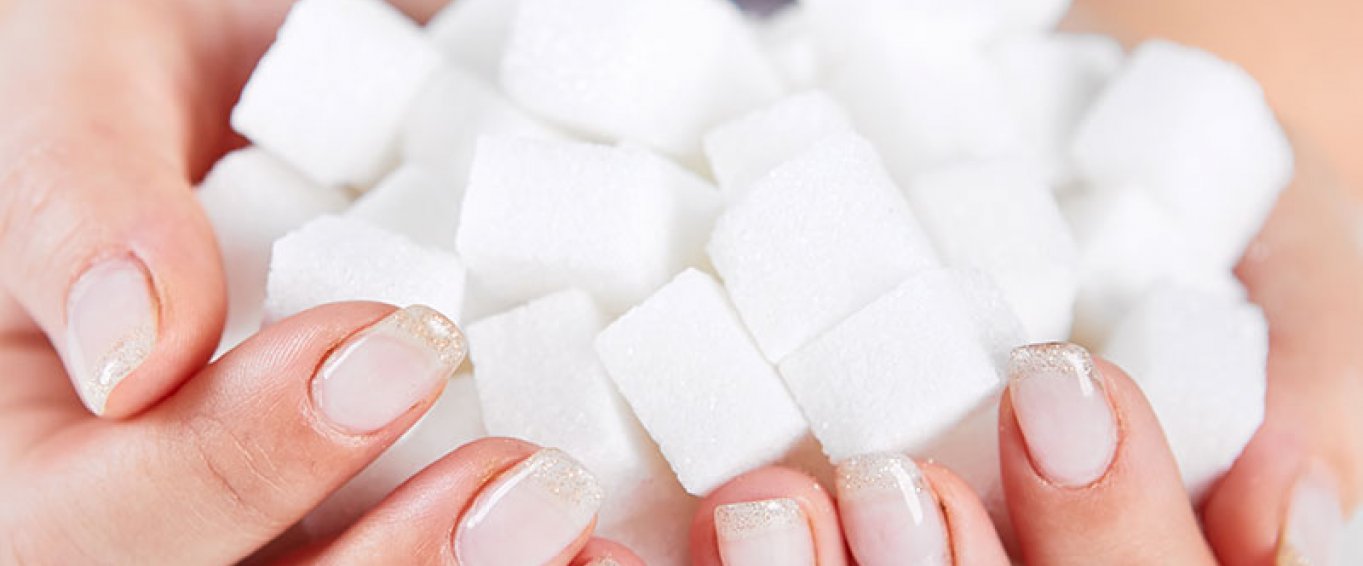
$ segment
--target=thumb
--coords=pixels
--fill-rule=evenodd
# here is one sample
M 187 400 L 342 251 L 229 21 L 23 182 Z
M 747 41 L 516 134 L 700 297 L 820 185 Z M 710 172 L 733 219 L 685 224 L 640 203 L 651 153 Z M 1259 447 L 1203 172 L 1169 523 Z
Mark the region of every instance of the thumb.
M 0 33 L 0 106 L 0 121 L 10 126 L 0 138 L 0 282 L 44 331 L 61 356 L 83 402 L 96 414 L 123 418 L 155 403 L 208 360 L 220 332 L 225 308 L 223 277 L 211 228 L 193 196 L 187 173 L 190 131 L 188 78 L 172 70 L 189 68 L 182 49 L 167 49 L 179 32 L 173 14 L 130 8 L 122 3 L 17 3 Z M 110 40 L 109 33 L 130 29 L 146 31 Z

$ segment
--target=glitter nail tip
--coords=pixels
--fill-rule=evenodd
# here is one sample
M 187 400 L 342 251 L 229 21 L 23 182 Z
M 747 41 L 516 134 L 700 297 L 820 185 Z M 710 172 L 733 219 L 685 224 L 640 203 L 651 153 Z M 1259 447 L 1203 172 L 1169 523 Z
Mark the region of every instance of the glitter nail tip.
M 908 456 L 892 453 L 877 453 L 853 458 L 838 464 L 837 489 L 841 517 L 849 546 L 860 564 L 867 566 L 894 565 L 924 566 L 949 564 L 951 556 L 946 529 L 939 502 L 918 466 Z
M 1104 384 L 1087 350 L 1077 345 L 1065 343 L 1043 343 L 1018 347 L 1011 352 L 1009 367 L 1009 394 L 1016 419 L 1035 469 L 1048 480 L 1061 486 L 1080 487 L 1091 484 L 1105 474 L 1115 456 L 1118 444 L 1117 420 L 1107 398 Z
M 814 547 L 807 519 L 797 502 L 793 499 L 783 498 L 759 501 L 735 503 L 716 507 L 714 514 L 715 527 L 722 561 L 727 566 L 740 566 L 772 564 L 814 565 Z

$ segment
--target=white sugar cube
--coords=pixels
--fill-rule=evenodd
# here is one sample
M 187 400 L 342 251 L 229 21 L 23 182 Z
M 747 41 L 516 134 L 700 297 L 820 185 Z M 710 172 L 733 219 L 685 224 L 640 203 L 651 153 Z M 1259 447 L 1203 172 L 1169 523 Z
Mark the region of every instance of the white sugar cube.
M 999 34 L 1007 22 L 1008 14 L 1001 3 L 1024 1 L 1020 0 L 805 0 L 800 3 L 806 8 L 819 36 L 824 51 L 838 63 L 846 63 L 886 44 L 923 46 L 948 41 L 960 48 L 971 48 L 983 44 Z
M 825 70 L 824 54 L 805 6 L 799 3 L 790 3 L 757 24 L 756 35 L 768 58 L 781 76 L 786 86 L 792 89 L 804 89 L 812 87 L 819 83 Z
M 1075 303 L 1073 339 L 1094 349 L 1101 348 L 1109 335 L 1126 314 L 1150 289 L 1163 282 L 1173 282 L 1235 300 L 1244 299 L 1244 292 L 1229 271 L 1200 255 L 1186 244 L 1186 231 L 1145 191 L 1132 187 L 1101 187 L 1073 196 L 1066 201 L 1065 210 L 1078 246 L 1080 283 Z
M 233 127 L 256 144 L 272 151 L 321 184 L 367 186 L 377 180 L 396 159 L 396 138 L 402 119 L 416 95 L 441 62 L 440 56 L 414 23 L 381 0 L 302 0 L 294 4 L 275 41 L 257 65 L 230 117 Z
M 644 564 L 666 566 L 685 566 L 693 564 L 690 557 L 690 532 L 698 500 L 679 486 L 669 467 L 663 462 L 657 481 L 636 492 L 635 496 L 618 509 L 605 509 L 599 518 L 596 534 L 601 537 L 620 542 L 640 557 Z
M 453 320 L 459 321 L 464 291 L 465 270 L 457 257 L 450 253 L 416 244 L 404 237 L 373 226 L 361 220 L 325 216 L 312 221 L 275 242 L 270 265 L 265 310 L 266 321 L 278 320 L 321 304 L 344 301 L 377 301 L 401 306 L 421 304 L 434 308 Z
M 720 187 L 729 199 L 735 199 L 755 181 L 783 162 L 802 153 L 816 142 L 836 134 L 852 132 L 850 119 L 833 99 L 821 91 L 810 91 L 785 97 L 761 109 L 720 125 L 706 134 L 704 141 L 705 153 Z
M 1061 187 L 1071 181 L 1069 151 L 1075 127 L 1107 82 L 1119 69 L 1123 56 L 1122 46 L 1112 37 L 1083 34 L 1049 34 L 1017 36 L 990 48 L 989 57 L 999 65 L 1008 97 L 1006 101 L 1017 120 L 1023 136 L 1028 142 L 1020 148 L 1021 152 L 1040 167 L 1054 189 Z
M 666 544 L 666 539 L 649 531 L 671 525 L 675 541 L 686 540 L 684 527 L 690 523 L 688 498 L 655 447 L 619 394 L 598 360 L 593 343 L 607 319 L 585 291 L 568 290 L 540 298 L 514 310 L 488 318 L 468 327 L 470 349 L 487 428 L 491 435 L 514 437 L 566 450 L 591 470 L 606 488 L 608 498 L 598 525 L 598 534 L 618 540 L 647 557 L 661 561 L 680 543 Z M 641 520 L 650 522 L 647 528 L 634 528 Z
M 1109 186 L 1134 185 L 1151 192 L 1156 201 L 1173 212 L 1177 221 L 1191 231 L 1184 246 L 1203 248 L 1209 261 L 1228 269 L 1234 265 L 1263 222 L 1281 190 L 1290 179 L 1293 167 L 1292 150 L 1256 82 L 1243 70 L 1204 51 L 1154 39 L 1136 48 L 1123 69 L 1112 81 L 1077 129 L 1073 150 L 1076 168 L 1090 183 Z
M 488 84 L 460 69 L 447 66 L 439 71 L 417 97 L 405 119 L 401 137 L 402 155 L 404 162 L 417 164 L 455 185 L 456 192 L 463 194 L 478 139 L 485 135 L 498 135 L 550 139 L 562 138 L 562 134 L 528 116 L 505 99 Z
M 946 40 L 968 47 L 983 46 L 1002 38 L 1052 30 L 1068 11 L 1070 0 L 803 0 L 823 37 L 824 49 L 840 59 L 854 57 L 865 44 L 888 40 L 899 43 L 925 45 Z
M 199 184 L 197 195 L 213 227 L 222 257 L 228 290 L 228 317 L 216 357 L 255 333 L 260 327 L 272 246 L 276 239 L 318 216 L 341 211 L 349 203 L 341 191 L 316 185 L 288 166 L 258 147 L 249 147 L 226 154 Z
M 897 35 L 866 46 L 832 71 L 826 88 L 847 108 L 858 131 L 876 144 L 897 181 L 904 182 L 925 169 L 957 159 L 985 158 L 1015 153 L 1022 144 L 1020 126 L 1009 109 L 1005 87 L 1000 71 L 981 51 L 949 40 L 926 45 L 898 42 Z
M 1161 285 L 1132 310 L 1114 332 L 1102 354 L 1123 368 L 1140 386 L 1159 419 L 1193 501 L 1200 501 L 1212 484 L 1230 467 L 1263 421 L 1266 389 L 1266 364 L 1268 352 L 1268 329 L 1261 310 L 1254 305 L 1179 287 Z
M 1002 290 L 990 275 L 976 268 L 952 268 L 957 288 L 968 306 L 967 313 L 975 324 L 981 345 L 991 356 L 1002 374 L 1013 349 L 1029 342 L 1024 326 Z
M 584 463 L 609 488 L 631 480 L 646 469 L 651 445 L 598 361 L 593 344 L 597 334 L 606 326 L 605 316 L 586 293 L 575 289 L 554 293 L 507 312 L 481 320 L 467 328 L 480 398 L 488 411 L 484 422 L 492 435 L 517 437 L 546 446 L 562 447 Z
M 447 383 L 441 396 L 420 420 L 395 443 L 361 472 L 327 498 L 301 521 L 302 528 L 310 537 L 321 538 L 333 536 L 351 525 L 357 519 L 385 498 L 405 480 L 460 446 L 487 436 L 482 421 L 482 412 L 472 376 L 461 372 Z
M 1073 236 L 1050 190 L 1037 170 L 1011 160 L 977 162 L 961 162 L 916 176 L 906 189 L 912 208 L 946 264 L 955 266 L 976 268 L 989 274 L 1000 287 L 1015 313 L 1020 317 L 1030 341 L 1053 341 L 1068 338 L 1077 283 L 1077 258 Z
M 677 157 L 689 158 L 698 154 L 701 136 L 707 128 L 776 97 L 782 88 L 779 77 L 766 60 L 739 13 L 730 3 L 713 0 L 519 0 L 520 8 L 514 20 L 501 70 L 502 85 L 511 97 L 530 110 L 561 125 L 604 139 L 635 141 Z
M 960 293 L 957 274 L 950 270 L 931 270 L 916 275 L 782 360 L 779 371 L 829 457 L 835 462 L 870 452 L 914 452 L 926 448 L 933 439 L 951 429 L 1000 389 L 1000 375 L 990 353 L 983 346 L 965 294 Z
M 680 261 L 681 265 L 698 268 L 704 271 L 714 272 L 704 249 L 712 232 L 716 220 L 723 208 L 724 196 L 715 186 L 705 179 L 674 161 L 661 156 L 635 144 L 623 141 L 618 147 L 628 152 L 636 158 L 646 160 L 660 171 L 676 205 L 675 220 L 673 227 L 673 253 Z
M 426 28 L 428 34 L 447 59 L 485 81 L 495 84 L 498 78 L 500 64 L 510 26 L 518 5 L 518 0 L 459 0 L 450 3 L 433 17 Z
M 712 261 L 748 328 L 769 360 L 777 361 L 844 317 L 875 299 L 912 273 L 936 264 L 935 255 L 898 188 L 889 178 L 873 148 L 864 140 L 849 134 L 827 138 L 809 150 L 771 171 L 720 216 L 707 249 Z
M 635 150 L 581 143 L 507 138 L 484 138 L 479 144 L 464 204 L 457 241 L 458 251 L 487 290 L 510 300 L 527 300 L 562 288 L 577 287 L 588 291 L 609 312 L 619 312 L 641 300 L 685 266 L 698 252 L 685 250 L 686 227 L 695 225 L 694 199 L 700 198 L 693 179 L 679 178 L 677 170 L 659 158 Z M 705 187 L 717 204 L 719 196 L 715 188 Z
M 973 412 L 964 418 L 950 431 L 936 438 L 929 446 L 914 454 L 918 458 L 928 459 L 949 469 L 967 483 L 980 499 L 1003 540 L 1010 540 L 1011 522 L 1004 494 L 1001 475 L 998 438 L 998 417 L 1000 393 L 996 393 Z
M 400 167 L 388 175 L 375 187 L 359 198 L 347 211 L 347 215 L 404 236 L 420 244 L 453 251 L 462 195 L 459 187 L 418 165 L 408 164 Z
M 808 427 L 774 370 L 757 349 L 716 281 L 697 270 L 686 270 L 600 333 L 595 345 L 601 361 L 686 488 L 692 494 L 703 495 L 744 472 L 778 460 L 808 436 Z
M 1072 0 L 990 0 L 1001 8 L 1005 14 L 1005 20 L 1004 24 L 1005 32 L 1022 33 L 1052 30 L 1059 24 L 1069 10 Z

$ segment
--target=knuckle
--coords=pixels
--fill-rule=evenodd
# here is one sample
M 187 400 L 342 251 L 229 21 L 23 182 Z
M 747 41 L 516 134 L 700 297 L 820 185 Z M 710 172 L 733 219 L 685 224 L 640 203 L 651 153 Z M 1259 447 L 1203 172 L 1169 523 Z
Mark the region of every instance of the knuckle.
M 81 211 L 72 208 L 75 199 L 62 199 L 62 189 L 72 184 L 68 177 L 75 166 L 77 150 L 72 143 L 57 137 L 44 137 L 36 139 L 12 157 L 0 164 L 0 245 L 6 255 L 22 259 L 17 265 L 34 270 L 42 270 L 70 254 L 80 241 L 81 230 L 88 230 L 94 225 L 81 221 Z M 31 253 L 36 249 L 41 249 L 43 253 Z M 16 274 L 23 278 L 32 274 Z

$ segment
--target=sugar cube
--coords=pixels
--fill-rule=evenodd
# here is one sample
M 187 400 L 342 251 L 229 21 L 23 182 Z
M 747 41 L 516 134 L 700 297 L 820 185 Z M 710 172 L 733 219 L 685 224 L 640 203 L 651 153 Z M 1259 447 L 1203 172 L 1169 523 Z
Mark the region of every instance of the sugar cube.
M 422 245 L 453 250 L 462 194 L 454 184 L 439 177 L 419 165 L 408 164 L 400 167 L 385 177 L 376 187 L 360 197 L 346 213 L 350 217 L 362 220 L 396 234 L 400 234 Z
M 833 99 L 821 91 L 809 91 L 782 98 L 767 106 L 721 125 L 709 131 L 704 138 L 705 153 L 720 187 L 730 200 L 736 199 L 749 186 L 781 163 L 802 153 L 817 141 L 836 134 L 852 132 L 850 119 Z
M 998 417 L 1000 393 L 995 393 L 949 431 L 933 440 L 929 446 L 914 454 L 918 458 L 928 459 L 949 469 L 967 483 L 980 499 L 1003 540 L 1007 541 L 1011 534 L 1011 524 L 1002 483 L 998 439 Z
M 713 230 L 716 219 L 723 208 L 723 194 L 711 183 L 687 168 L 636 144 L 622 142 L 616 146 L 631 154 L 634 158 L 646 161 L 659 170 L 674 200 L 676 207 L 673 229 L 673 252 L 682 265 L 696 268 L 709 272 L 714 272 L 704 248 Z
M 397 133 L 407 108 L 441 62 L 441 57 L 415 24 L 391 6 L 379 0 L 300 0 L 292 8 L 275 41 L 256 67 L 231 115 L 232 127 L 252 141 L 278 155 L 321 184 L 367 186 L 376 181 L 395 161 Z
M 1120 44 L 1113 38 L 1101 35 L 1059 33 L 1044 35 L 1028 35 L 1012 38 L 992 47 L 988 55 L 1000 68 L 1003 83 L 1009 94 L 1006 101 L 1028 143 L 1019 148 L 1021 153 L 1039 166 L 1054 189 L 1063 187 L 1072 181 L 1069 149 L 1075 127 L 1111 77 L 1118 71 L 1124 55 Z
M 647 438 L 599 363 L 593 344 L 597 334 L 605 327 L 606 318 L 587 293 L 572 288 L 546 296 L 515 309 L 482 320 L 466 328 L 482 406 L 490 408 L 484 422 L 492 435 L 522 438 L 538 444 L 562 448 L 584 463 L 608 487 L 617 486 L 646 467 L 649 448 Z
M 1261 310 L 1252 304 L 1177 286 L 1163 285 L 1151 291 L 1116 328 L 1102 354 L 1123 368 L 1140 386 L 1162 426 L 1192 499 L 1199 502 L 1214 482 L 1230 467 L 1263 421 L 1266 389 L 1266 366 L 1268 351 L 1268 330 Z
M 903 183 L 925 169 L 957 159 L 985 158 L 1016 153 L 1022 142 L 1020 126 L 1009 109 L 1001 71 L 977 49 L 946 40 L 926 45 L 899 41 L 899 34 L 865 46 L 830 74 L 826 88 L 846 107 L 857 130 L 877 145 L 896 180 Z
M 1071 0 L 991 0 L 994 4 L 1004 11 L 1005 16 L 1004 31 L 1019 34 L 1025 34 L 1029 32 L 1049 31 L 1055 28 L 1069 11 Z
M 997 35 L 1005 26 L 1007 13 L 999 3 L 1019 0 L 805 0 L 801 4 L 805 7 L 820 39 L 823 51 L 838 64 L 850 63 L 887 43 L 920 47 L 948 41 L 963 49 L 970 49 L 983 44 Z
M 488 137 L 480 141 L 465 200 L 457 240 L 458 251 L 487 289 L 507 299 L 524 301 L 562 288 L 577 287 L 587 291 L 609 312 L 619 312 L 642 299 L 686 265 L 686 259 L 699 253 L 683 249 L 684 227 L 695 224 L 691 199 L 697 197 L 693 179 L 681 178 L 664 160 L 635 150 L 575 142 Z M 717 191 L 707 186 L 714 199 L 718 201 Z
M 830 137 L 770 172 L 720 216 L 707 249 L 712 262 L 748 328 L 769 360 L 775 362 L 852 312 L 875 299 L 911 273 L 937 264 L 935 255 L 895 184 L 890 180 L 870 144 L 852 134 Z
M 561 125 L 602 139 L 635 141 L 678 158 L 697 156 L 702 135 L 707 128 L 776 97 L 782 88 L 779 77 L 766 60 L 739 13 L 730 3 L 713 0 L 520 0 L 501 67 L 501 84 L 511 97 L 530 110 Z
M 1028 342 L 1026 331 L 1021 320 L 1008 301 L 1003 291 L 989 274 L 974 268 L 952 268 L 957 288 L 968 307 L 966 311 L 976 327 L 981 345 L 988 352 L 1001 373 L 1007 364 L 1013 349 Z
M 703 495 L 742 473 L 777 460 L 806 438 L 809 429 L 772 366 L 762 357 L 716 281 L 700 272 L 689 268 L 606 328 L 597 338 L 596 349 L 604 366 L 689 493 Z
M 690 524 L 688 498 L 602 368 L 592 344 L 607 320 L 586 292 L 571 289 L 549 295 L 505 313 L 484 319 L 467 329 L 478 388 L 488 430 L 492 435 L 516 437 L 545 446 L 558 447 L 574 455 L 603 483 L 608 495 L 598 526 L 599 535 L 615 539 L 661 562 L 680 542 L 667 545 L 663 537 L 631 526 L 643 517 L 652 518 L 651 529 L 680 522 L 683 528 L 666 534 L 685 540 L 684 526 Z M 651 507 L 665 504 L 669 506 L 658 510 Z
M 278 320 L 321 304 L 342 301 L 378 301 L 397 305 L 424 304 L 454 320 L 459 320 L 464 290 L 465 269 L 458 258 L 450 253 L 416 244 L 404 237 L 355 219 L 331 216 L 324 216 L 310 222 L 276 241 L 272 252 L 265 305 L 266 321 Z
M 326 538 L 337 534 L 382 500 L 405 480 L 460 446 L 486 436 L 482 421 L 482 412 L 472 376 L 465 372 L 448 381 L 441 396 L 425 415 L 394 444 L 356 476 L 328 497 L 301 521 L 302 528 L 311 538 Z
M 770 15 L 757 26 L 756 34 L 759 42 L 788 89 L 808 89 L 819 83 L 825 70 L 824 55 L 805 5 L 791 2 Z
M 426 27 L 426 32 L 448 60 L 491 84 L 497 84 L 500 65 L 511 23 L 518 6 L 518 0 L 459 0 L 450 3 L 433 17 Z
M 199 185 L 197 195 L 213 227 L 223 262 L 228 291 L 228 314 L 225 329 L 215 357 L 236 346 L 260 328 L 272 245 L 275 240 L 295 228 L 320 215 L 338 212 L 347 207 L 348 199 L 341 191 L 316 185 L 262 149 L 254 146 L 229 153 L 218 162 Z
M 997 392 L 1002 384 L 991 354 L 983 346 L 966 297 L 959 290 L 958 276 L 950 270 L 936 269 L 911 276 L 900 285 L 780 361 L 779 371 L 831 460 L 836 461 L 875 451 L 915 452 L 926 448 L 933 439 L 948 431 Z
M 1067 199 L 1064 208 L 1078 246 L 1080 283 L 1075 302 L 1073 340 L 1094 349 L 1099 349 L 1122 318 L 1151 288 L 1161 283 L 1176 283 L 1235 300 L 1243 300 L 1244 292 L 1229 271 L 1202 256 L 1185 244 L 1187 231 L 1147 192 L 1133 187 L 1094 187 Z
M 549 139 L 562 138 L 562 134 L 528 116 L 502 97 L 493 87 L 474 76 L 458 68 L 447 66 L 437 72 L 418 96 L 405 118 L 401 138 L 401 151 L 404 162 L 419 165 L 453 185 L 458 194 L 463 194 L 478 139 L 485 135 L 499 135 Z M 451 5 L 462 5 L 462 1 Z
M 1020 317 L 1030 341 L 1053 341 L 1068 338 L 1077 283 L 1077 255 L 1070 229 L 1043 177 L 1033 168 L 1009 159 L 977 162 L 960 162 L 917 175 L 906 189 L 912 209 L 935 244 L 940 257 L 948 265 L 977 268 L 989 274 L 1000 287 L 1015 313 Z
M 1055 27 L 1068 10 L 1071 0 L 805 0 L 802 4 L 806 5 L 821 29 L 825 49 L 841 59 L 853 56 L 847 52 L 859 52 L 859 44 L 889 39 L 896 42 L 926 44 L 949 40 L 968 48 L 986 45 L 999 39 L 1048 31 Z
M 1233 266 L 1266 217 L 1280 191 L 1290 179 L 1293 167 L 1292 150 L 1257 84 L 1246 71 L 1207 52 L 1154 39 L 1137 47 L 1120 73 L 1109 84 L 1077 129 L 1072 152 L 1077 170 L 1089 182 L 1100 185 L 1133 185 L 1147 191 L 1190 231 L 1184 246 L 1204 248 L 1208 260 L 1227 269 Z

